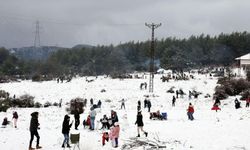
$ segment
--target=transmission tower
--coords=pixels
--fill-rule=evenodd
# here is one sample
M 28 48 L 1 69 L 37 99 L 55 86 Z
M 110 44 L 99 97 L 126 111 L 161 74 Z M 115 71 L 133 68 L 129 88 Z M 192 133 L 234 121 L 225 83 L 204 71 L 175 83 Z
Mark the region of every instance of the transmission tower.
M 162 25 L 160 24 L 162 23 L 158 24 L 153 24 L 155 23 L 149 24 L 146 23 L 144 24 L 152 30 L 151 44 L 150 57 L 151 57 L 150 60 L 150 65 L 149 70 L 150 74 L 149 83 L 149 92 L 151 92 L 152 94 L 154 87 L 154 80 L 153 82 L 154 76 L 154 53 L 155 51 L 154 46 L 155 42 L 154 37 L 154 30 Z
M 40 33 L 39 29 L 40 31 L 39 21 L 36 21 L 36 29 L 35 34 L 34 47 L 40 47 Z

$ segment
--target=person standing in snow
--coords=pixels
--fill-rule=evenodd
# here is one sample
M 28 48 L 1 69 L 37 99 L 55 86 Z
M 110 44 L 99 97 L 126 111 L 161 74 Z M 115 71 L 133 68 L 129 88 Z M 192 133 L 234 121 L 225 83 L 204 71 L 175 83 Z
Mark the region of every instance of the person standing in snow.
M 188 119 L 192 121 L 193 120 L 194 120 L 193 114 L 194 112 L 194 108 L 192 104 L 190 103 L 189 102 L 189 106 L 187 110 Z
M 29 145 L 29 150 L 34 150 L 34 148 L 32 148 L 32 143 L 35 135 L 37 139 L 36 149 L 39 149 L 43 147 L 39 146 L 39 143 L 40 137 L 37 130 L 40 129 L 39 126 L 40 125 L 38 121 L 38 114 L 40 113 L 36 112 L 34 112 L 31 114 L 32 118 L 31 116 L 30 127 L 30 133 L 31 137 Z
M 250 99 L 250 94 L 246 100 L 246 107 L 249 107 Z
M 67 147 L 70 148 L 71 146 L 69 144 L 69 132 L 71 127 L 73 123 L 73 121 L 70 125 L 69 121 L 70 123 L 70 117 L 67 115 L 65 115 L 64 120 L 62 126 L 62 133 L 64 136 L 64 140 L 62 146 L 62 148 L 64 148 L 66 143 L 67 145 Z
M 174 108 L 176 100 L 175 96 L 174 95 L 172 101 L 172 105 Z
M 91 125 L 91 130 L 94 130 L 95 128 L 95 122 L 96 112 L 94 108 L 91 108 L 91 110 L 89 114 L 90 116 L 90 125 L 91 123 L 90 127 Z
M 148 101 L 145 97 L 144 104 L 144 108 L 148 107 L 147 106 L 147 103 Z
M 74 114 L 75 122 L 75 130 L 78 130 L 78 127 L 80 123 L 80 115 L 78 109 L 76 109 Z
M 148 107 L 148 111 L 149 113 L 151 108 L 152 104 L 151 106 L 151 101 L 149 99 L 147 103 Z
M 124 108 L 125 110 L 125 100 L 123 98 L 121 101 L 121 109 Z
M 13 118 L 12 118 L 14 122 L 14 127 L 17 128 L 17 125 L 18 115 L 16 111 L 14 111 L 13 114 Z
M 138 113 L 141 109 L 141 101 L 140 100 L 138 102 L 137 109 Z
M 118 141 L 120 129 L 119 124 L 118 122 L 115 122 L 114 126 L 111 133 L 112 135 L 111 136 L 114 141 L 115 139 L 115 146 L 113 147 L 117 148 L 118 146 Z
M 176 98 L 178 98 L 179 92 L 180 91 L 176 90 Z
M 235 107 L 236 109 L 241 108 L 239 100 L 236 98 L 235 101 Z
M 144 123 L 143 122 L 143 117 L 140 110 L 139 112 L 138 110 L 137 116 L 137 120 L 136 118 L 135 126 L 137 123 L 137 127 L 138 135 L 137 137 L 140 137 L 140 129 L 143 133 L 144 131 L 144 133 L 147 138 L 148 133 L 143 130 Z
M 221 103 L 218 97 L 216 97 L 214 105 L 215 105 L 219 106 Z
M 114 126 L 114 123 L 119 121 L 117 114 L 117 112 L 113 110 L 111 110 L 111 122 L 112 120 L 111 126 Z
M 90 104 L 93 105 L 93 98 L 90 99 Z

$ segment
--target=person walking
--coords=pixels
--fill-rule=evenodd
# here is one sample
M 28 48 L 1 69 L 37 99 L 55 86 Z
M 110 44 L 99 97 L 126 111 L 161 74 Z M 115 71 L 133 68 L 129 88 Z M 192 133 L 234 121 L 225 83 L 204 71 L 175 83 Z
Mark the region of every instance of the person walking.
M 147 132 L 143 130 L 144 123 L 143 122 L 143 117 L 141 113 L 141 111 L 138 111 L 137 115 L 137 119 L 136 120 L 135 125 L 137 125 L 138 136 L 136 137 L 140 137 L 140 129 L 143 133 L 144 131 L 144 133 L 147 138 L 148 133 Z
M 125 110 L 125 100 L 123 98 L 121 101 L 121 109 L 124 108 Z
M 175 107 L 175 105 L 176 99 L 174 95 L 172 101 L 172 106 Z
M 189 102 L 189 106 L 187 110 L 188 119 L 192 121 L 193 120 L 194 120 L 193 114 L 194 112 L 194 108 L 192 104 L 190 103 Z
M 39 146 L 39 143 L 40 137 L 37 130 L 40 129 L 39 126 L 40 125 L 38 121 L 38 117 L 39 113 L 38 112 L 34 112 L 31 114 L 30 129 L 30 134 L 31 136 L 29 146 L 29 150 L 35 150 L 35 148 L 32 148 L 32 143 L 35 135 L 37 139 L 36 148 L 36 149 L 40 149 L 43 147 Z
M 90 116 L 90 122 L 91 126 L 90 124 L 91 128 L 89 129 L 94 130 L 95 128 L 95 122 L 96 112 L 94 108 L 91 108 L 91 110 L 89 114 Z
M 18 114 L 15 110 L 13 113 L 13 118 L 12 118 L 14 123 L 14 127 L 17 128 L 17 126 Z
M 70 122 L 70 118 L 67 114 L 66 116 L 65 114 L 62 126 L 62 133 L 64 136 L 64 140 L 62 146 L 62 148 L 64 148 L 66 143 L 67 145 L 67 147 L 70 148 L 71 146 L 69 144 L 69 132 L 71 127 L 73 123 L 73 120 L 71 124 L 68 122 Z

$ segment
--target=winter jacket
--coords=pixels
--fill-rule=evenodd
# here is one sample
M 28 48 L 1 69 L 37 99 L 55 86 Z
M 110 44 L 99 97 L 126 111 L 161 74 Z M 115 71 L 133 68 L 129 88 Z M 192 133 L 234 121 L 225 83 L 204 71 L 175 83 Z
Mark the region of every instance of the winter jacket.
M 110 129 L 109 136 L 110 140 L 113 140 L 114 139 L 113 135 L 114 129 L 114 127 L 111 127 Z
M 112 137 L 114 138 L 118 138 L 119 137 L 120 127 L 119 126 L 115 126 L 112 131 Z
M 96 112 L 93 108 L 92 112 L 91 110 L 89 114 L 91 118 L 94 118 L 96 116 Z
M 137 119 L 135 123 L 135 125 L 136 123 L 138 127 L 140 127 L 144 126 L 143 121 L 143 116 L 141 115 L 137 115 Z
M 149 102 L 147 104 L 150 109 L 151 106 L 151 101 L 147 101 Z
M 38 118 L 38 112 L 34 112 L 31 114 L 32 118 L 31 116 L 30 127 L 30 131 L 37 131 L 39 125 Z
M 194 112 L 194 109 L 192 105 L 191 104 L 188 108 L 188 112 Z
M 72 125 L 72 124 L 73 123 L 69 124 L 70 118 L 68 115 L 65 115 L 64 120 L 62 126 L 62 133 L 64 134 L 68 134 Z
M 13 115 L 13 119 L 18 119 L 18 115 L 17 112 L 14 112 Z

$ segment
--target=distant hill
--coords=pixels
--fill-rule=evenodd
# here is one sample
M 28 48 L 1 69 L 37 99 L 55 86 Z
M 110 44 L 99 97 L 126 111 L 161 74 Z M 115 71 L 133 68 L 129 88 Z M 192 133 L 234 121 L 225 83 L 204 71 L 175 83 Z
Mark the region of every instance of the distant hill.
M 41 47 L 27 47 L 17 48 L 13 48 L 9 49 L 11 53 L 15 55 L 17 57 L 24 60 L 47 60 L 51 53 L 58 51 L 60 49 L 65 49 L 61 47 L 49 46 L 43 46 Z
M 79 44 L 71 48 L 74 49 L 79 49 L 86 48 L 90 48 L 95 47 L 90 45 L 84 44 Z
M 55 52 L 61 49 L 66 49 L 62 47 L 50 46 L 43 46 L 41 47 L 31 47 L 13 48 L 9 49 L 9 51 L 17 57 L 24 60 L 47 60 L 51 53 Z M 71 48 L 74 49 L 91 48 L 94 46 L 84 44 L 80 44 L 73 47 Z

